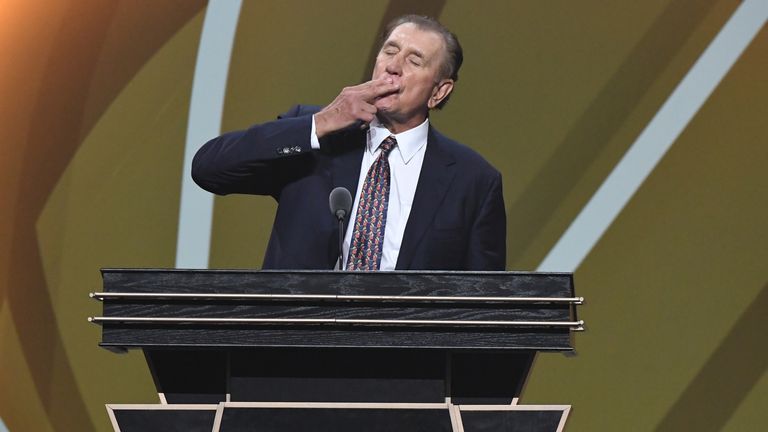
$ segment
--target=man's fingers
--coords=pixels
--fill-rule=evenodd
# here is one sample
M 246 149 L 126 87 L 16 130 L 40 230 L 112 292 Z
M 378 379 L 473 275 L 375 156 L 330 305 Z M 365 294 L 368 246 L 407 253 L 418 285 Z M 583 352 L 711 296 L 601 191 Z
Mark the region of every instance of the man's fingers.
M 393 78 L 386 77 L 367 82 L 353 87 L 345 87 L 337 97 L 327 106 L 315 115 L 316 131 L 318 137 L 347 127 L 357 122 L 361 122 L 367 125 L 376 117 L 377 109 L 373 104 L 377 98 L 387 94 L 393 93 L 399 90 L 399 85 L 395 84 Z
M 364 112 L 372 114 L 376 114 L 377 110 L 377 108 L 372 104 L 368 103 L 365 103 L 361 104 L 360 109 Z
M 362 103 L 359 107 L 359 111 L 357 114 L 357 118 L 366 124 L 370 123 L 375 117 L 377 110 L 375 106 L 371 104 L 366 103 Z
M 393 93 L 399 90 L 399 85 L 394 83 L 391 78 L 383 78 L 372 80 L 363 84 L 364 88 L 363 91 L 365 100 L 370 102 L 376 98 L 388 94 Z
M 399 85 L 389 80 L 378 84 L 374 89 L 374 97 L 378 97 L 396 92 L 399 90 Z

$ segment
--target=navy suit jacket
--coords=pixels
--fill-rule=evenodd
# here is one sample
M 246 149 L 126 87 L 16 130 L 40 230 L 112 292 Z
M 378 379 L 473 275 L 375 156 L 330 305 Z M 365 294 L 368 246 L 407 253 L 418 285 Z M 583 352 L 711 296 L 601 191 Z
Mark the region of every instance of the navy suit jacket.
M 338 258 L 338 223 L 329 210 L 328 197 L 331 190 L 339 186 L 346 187 L 355 197 L 366 138 L 365 131 L 352 127 L 322 138 L 320 150 L 313 150 L 310 145 L 311 117 L 319 108 L 298 105 L 271 122 L 253 126 L 246 130 L 225 134 L 206 143 L 194 157 L 192 177 L 201 188 L 217 194 L 243 193 L 273 196 L 279 203 L 263 265 L 264 269 L 332 269 Z M 505 270 L 506 248 L 506 219 L 500 173 L 474 151 L 442 135 L 430 127 L 426 152 L 396 266 L 397 270 Z

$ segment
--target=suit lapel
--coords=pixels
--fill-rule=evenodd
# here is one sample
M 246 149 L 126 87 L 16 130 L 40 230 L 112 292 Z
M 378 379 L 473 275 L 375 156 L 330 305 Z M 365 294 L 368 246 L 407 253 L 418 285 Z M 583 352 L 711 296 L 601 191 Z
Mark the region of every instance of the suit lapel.
M 397 270 L 405 270 L 410 269 L 416 250 L 425 233 L 431 225 L 436 213 L 444 199 L 455 174 L 455 159 L 444 149 L 444 145 L 430 126 L 427 147 L 412 206 L 404 234 L 396 266 Z
M 341 154 L 332 158 L 331 178 L 332 188 L 339 187 L 344 187 L 350 191 L 353 203 L 357 192 L 360 171 L 366 140 L 366 134 L 355 131 L 345 133 L 340 144 L 343 149 Z M 349 225 L 350 215 L 348 214 L 345 219 L 345 232 Z

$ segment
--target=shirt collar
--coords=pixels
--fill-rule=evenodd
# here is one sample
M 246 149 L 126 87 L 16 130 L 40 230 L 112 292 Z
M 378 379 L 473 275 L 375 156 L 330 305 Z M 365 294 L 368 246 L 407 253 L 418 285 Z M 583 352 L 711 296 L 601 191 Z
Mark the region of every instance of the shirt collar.
M 406 165 L 413 157 L 413 156 L 426 146 L 429 127 L 429 119 L 427 118 L 422 124 L 399 134 L 393 134 L 378 121 L 378 119 L 374 119 L 370 124 L 368 136 L 368 152 L 372 155 L 386 138 L 393 135 L 397 141 L 397 145 L 392 152 L 399 154 Z

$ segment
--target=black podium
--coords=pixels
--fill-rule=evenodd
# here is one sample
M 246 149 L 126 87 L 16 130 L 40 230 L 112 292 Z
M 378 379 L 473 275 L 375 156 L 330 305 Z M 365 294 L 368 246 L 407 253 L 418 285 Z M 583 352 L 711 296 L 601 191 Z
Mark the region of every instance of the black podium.
M 374 272 L 103 269 L 104 290 L 90 295 L 103 302 L 103 316 L 88 319 L 102 326 L 102 347 L 118 352 L 133 348 L 143 348 L 161 403 L 146 405 L 106 405 L 116 431 L 406 431 L 562 431 L 570 405 L 526 406 L 517 403 L 536 351 L 573 353 L 572 332 L 584 329 L 575 309 L 584 299 L 575 296 L 571 274 L 498 272 Z

